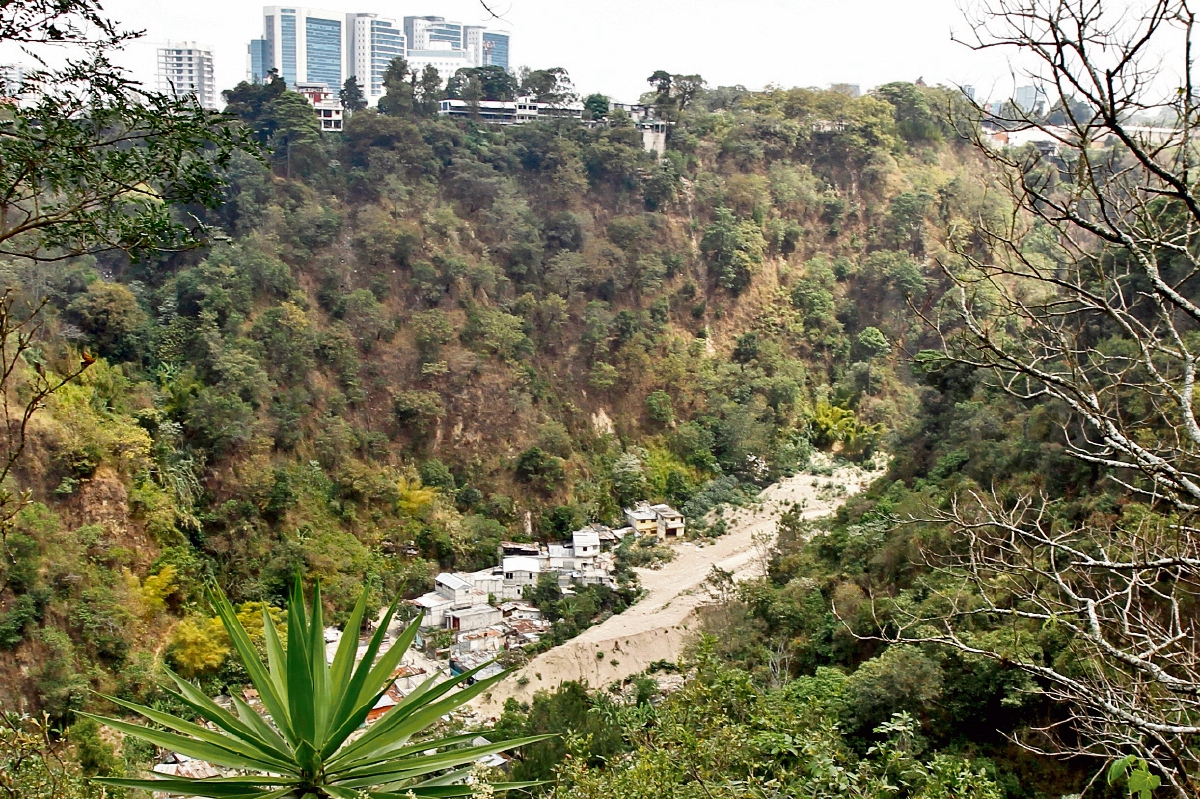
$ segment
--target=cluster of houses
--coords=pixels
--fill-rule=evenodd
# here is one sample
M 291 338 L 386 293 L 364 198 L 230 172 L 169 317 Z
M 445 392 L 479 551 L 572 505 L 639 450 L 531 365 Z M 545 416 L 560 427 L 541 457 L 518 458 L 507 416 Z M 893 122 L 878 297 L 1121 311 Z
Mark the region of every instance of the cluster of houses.
M 476 572 L 438 574 L 434 590 L 411 602 L 424 613 L 423 632 L 429 634 L 438 629 L 453 631 L 453 640 L 449 648 L 450 672 L 457 675 L 481 666 L 474 679 L 484 679 L 502 670 L 494 661 L 499 652 L 535 644 L 550 626 L 541 610 L 523 599 L 525 586 L 536 586 L 543 574 L 553 575 L 562 593 L 571 594 L 578 586 L 615 584 L 615 547 L 627 536 L 639 537 L 651 535 L 666 544 L 684 535 L 684 516 L 669 505 L 642 503 L 624 511 L 626 526 L 615 530 L 596 523 L 574 532 L 570 540 L 557 544 L 502 542 L 497 566 Z M 395 682 L 370 712 L 365 723 L 371 725 L 398 704 L 430 675 L 417 661 L 401 665 L 394 674 Z M 223 776 L 223 772 L 210 763 L 172 754 L 152 770 L 163 775 L 197 777 Z M 333 657 L 343 633 L 334 627 L 324 631 L 328 657 Z M 262 713 L 262 705 L 255 690 L 247 688 L 242 694 L 246 703 Z M 498 766 L 504 763 L 494 755 L 485 765 Z M 223 696 L 218 703 L 233 708 L 232 700 Z M 359 657 L 365 654 L 366 646 L 359 646 Z
M 435 590 L 411 601 L 424 613 L 423 628 L 452 630 L 455 638 L 450 650 L 452 670 L 461 672 L 487 661 L 501 651 L 536 643 L 549 625 L 538 608 L 524 601 L 527 587 L 536 587 L 544 575 L 550 575 L 564 594 L 572 594 L 576 587 L 594 585 L 615 586 L 615 556 L 613 550 L 628 534 L 637 537 L 652 535 L 664 543 L 680 539 L 686 530 L 683 514 L 665 504 L 652 505 L 644 502 L 624 511 L 626 526 L 615 530 L 602 524 L 592 524 L 572 533 L 571 540 L 556 544 L 501 542 L 496 566 L 475 572 L 443 573 L 435 578 Z

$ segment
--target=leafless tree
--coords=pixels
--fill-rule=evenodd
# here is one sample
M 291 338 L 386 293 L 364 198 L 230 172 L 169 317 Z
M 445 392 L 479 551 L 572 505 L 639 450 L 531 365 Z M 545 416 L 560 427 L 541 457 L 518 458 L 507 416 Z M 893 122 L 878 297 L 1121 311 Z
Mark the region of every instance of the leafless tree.
M 951 231 L 952 255 L 941 264 L 951 287 L 940 312 L 927 317 L 942 335 L 941 359 L 975 367 L 1023 403 L 1045 402 L 1057 410 L 1066 451 L 1121 487 L 1138 505 L 1117 519 L 1065 525 L 1050 498 L 966 494 L 936 518 L 956 533 L 942 549 L 926 553 L 935 570 L 935 596 L 919 611 L 897 617 L 896 640 L 938 642 L 1022 668 L 1068 709 L 1069 719 L 1028 744 L 1058 754 L 1111 758 L 1139 754 L 1181 796 L 1195 797 L 1200 779 L 1200 652 L 1197 641 L 1200 594 L 1200 430 L 1195 393 L 1200 350 L 1200 206 L 1195 173 L 1197 113 L 1192 52 L 1196 18 L 1187 0 L 1153 0 L 1141 6 L 1097 0 L 990 0 L 968 11 L 970 47 L 1009 49 L 1018 79 L 1044 88 L 1048 108 L 1009 105 L 974 135 L 1011 201 L 1011 213 L 1001 222 L 980 219 L 972 231 Z M 1056 628 L 1070 638 L 1070 658 L 1050 663 L 1029 642 L 1038 628 Z M 1023 136 L 1036 144 L 1011 147 Z

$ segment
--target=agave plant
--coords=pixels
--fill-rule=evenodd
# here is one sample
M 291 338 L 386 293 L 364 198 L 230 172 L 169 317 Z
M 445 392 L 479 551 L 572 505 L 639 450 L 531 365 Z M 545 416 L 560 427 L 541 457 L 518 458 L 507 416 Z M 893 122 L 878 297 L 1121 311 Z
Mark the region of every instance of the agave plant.
M 178 690 L 170 692 L 208 725 L 111 697 L 105 698 L 167 730 L 99 716 L 92 717 L 114 729 L 177 753 L 240 772 L 240 776 L 200 779 L 158 776 L 146 779 L 101 778 L 104 784 L 176 795 L 222 799 L 396 799 L 470 796 L 474 787 L 465 781 L 480 758 L 544 739 L 540 736 L 469 746 L 478 732 L 429 740 L 420 734 L 444 715 L 491 687 L 503 674 L 469 684 L 478 668 L 437 684 L 433 676 L 357 736 L 368 715 L 393 682 L 393 674 L 417 632 L 420 619 L 415 620 L 389 649 L 381 653 L 384 635 L 398 604 L 393 602 L 357 664 L 358 632 L 368 603 L 365 591 L 351 615 L 331 664 L 326 656 L 319 584 L 314 588 L 310 611 L 306 611 L 298 578 L 288 607 L 286 648 L 265 607 L 263 615 L 266 656 L 265 665 L 225 595 L 214 591 L 214 606 L 260 697 L 266 714 L 262 715 L 234 696 L 234 713 L 223 708 L 187 681 L 168 671 Z M 493 784 L 494 791 L 526 787 L 534 783 Z

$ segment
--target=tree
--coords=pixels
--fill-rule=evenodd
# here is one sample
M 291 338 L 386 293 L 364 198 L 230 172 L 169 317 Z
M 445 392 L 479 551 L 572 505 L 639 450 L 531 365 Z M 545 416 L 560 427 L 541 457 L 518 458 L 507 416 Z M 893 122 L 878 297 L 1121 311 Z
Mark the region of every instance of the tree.
M 290 178 L 294 167 L 306 174 L 316 169 L 322 160 L 319 122 L 309 101 L 299 93 L 286 91 L 273 101 L 272 110 L 276 126 L 271 142 L 277 160 L 285 164 L 285 175 Z
M 353 113 L 367 108 L 367 102 L 365 98 L 361 87 L 358 82 L 356 77 L 353 75 L 346 79 L 340 92 L 339 97 L 344 109 L 348 112 Z
M 407 79 L 410 73 L 407 61 L 402 56 L 397 56 L 388 64 L 383 76 L 384 95 L 380 99 L 377 105 L 379 113 L 391 116 L 407 116 L 413 113 L 414 109 L 415 90 L 413 82 Z
M 672 398 L 666 391 L 658 390 L 648 395 L 646 401 L 648 414 L 651 419 L 664 425 L 670 426 L 674 424 L 674 411 Z
M 871 378 L 870 365 L 873 360 L 889 352 L 890 345 L 884 333 L 871 325 L 860 332 L 856 340 L 859 348 L 867 358 L 867 378 L 866 393 L 871 393 Z
M 531 71 L 522 77 L 519 94 L 532 97 L 535 101 L 556 105 L 563 105 L 578 100 L 578 94 L 566 70 L 560 66 L 548 69 Z
M 236 714 L 221 707 L 189 682 L 167 671 L 178 690 L 165 690 L 203 724 L 112 696 L 106 699 L 172 732 L 115 719 L 84 714 L 119 732 L 181 754 L 241 772 L 244 776 L 210 779 L 159 777 L 140 779 L 105 777 L 96 781 L 110 786 L 218 799 L 338 799 L 345 796 L 387 797 L 402 796 L 435 797 L 471 796 L 479 787 L 465 782 L 473 764 L 483 757 L 547 738 L 539 735 L 497 743 L 461 746 L 477 734 L 428 740 L 414 746 L 406 745 L 414 737 L 503 678 L 501 674 L 471 683 L 482 666 L 437 684 L 433 676 L 358 737 L 354 735 L 395 681 L 394 673 L 420 627 L 418 617 L 386 651 L 381 647 L 399 601 L 393 602 L 367 644 L 366 654 L 355 664 L 361 627 L 365 620 L 369 590 L 365 590 L 351 613 L 331 664 L 326 658 L 320 585 L 314 587 L 310 609 L 305 609 L 298 576 L 291 591 L 285 640 L 281 638 L 265 606 L 262 611 L 267 659 L 265 664 L 230 602 L 218 591 L 213 604 L 270 718 L 270 723 L 235 696 Z M 525 787 L 530 783 L 511 783 L 492 786 L 497 790 Z
M 448 80 L 445 89 L 445 97 L 452 98 L 467 99 L 463 93 L 472 79 L 478 81 L 478 89 L 481 95 L 480 99 L 490 101 L 510 101 L 514 99 L 519 87 L 517 79 L 503 67 L 490 65 L 481 67 L 461 68 Z
M 738 222 L 731 209 L 721 207 L 716 210 L 712 221 L 705 230 L 701 243 L 701 249 L 708 261 L 716 270 L 718 284 L 736 294 L 746 288 L 762 262 L 765 245 L 760 229 L 752 221 Z
M 205 243 L 211 231 L 193 214 L 180 214 L 180 207 L 216 208 L 222 200 L 222 172 L 237 151 L 252 149 L 242 129 L 199 107 L 193 97 L 175 98 L 146 91 L 111 62 L 112 54 L 136 34 L 119 31 L 94 0 L 14 0 L 0 5 L 0 44 L 17 47 L 44 65 L 44 47 L 59 48 L 53 59 L 62 67 L 33 70 L 24 82 L 25 100 L 6 109 L 0 122 L 0 256 L 19 261 L 57 261 L 74 256 L 121 250 L 136 258 L 155 251 L 180 251 Z M 53 372 L 35 353 L 47 299 L 24 296 L 14 287 L 0 293 L 0 540 L 6 536 L 11 521 L 28 500 L 28 494 L 12 492 L 9 478 L 24 451 L 29 421 L 53 393 L 80 375 L 94 359 L 86 353 Z
M 890 103 L 895 109 L 895 117 L 898 131 L 903 138 L 910 142 L 936 142 L 942 139 L 944 123 L 942 109 L 931 107 L 928 95 L 939 90 L 929 89 L 905 82 L 894 82 L 880 86 L 873 90 L 872 94 Z
M 259 143 L 265 145 L 269 143 L 275 131 L 275 121 L 273 113 L 274 101 L 286 91 L 286 83 L 273 68 L 263 83 L 259 84 L 242 81 L 234 89 L 222 91 L 222 95 L 226 102 L 225 113 L 237 116 L 250 127 Z
M 468 112 L 472 118 L 478 118 L 480 110 L 480 103 L 484 96 L 482 85 L 478 78 L 473 75 L 467 78 L 461 90 L 460 98 L 466 102 Z
M 414 101 L 417 112 L 422 116 L 429 117 L 436 116 L 438 109 L 438 102 L 441 96 L 442 82 L 439 72 L 433 65 L 426 65 L 418 78 L 414 75 L 413 81 Z
M 1126 5 L 1077 4 L 1059 0 L 1001 0 L 984 5 L 972 22 L 972 47 L 1012 49 L 1051 94 L 1065 122 L 1056 128 L 1015 108 L 1001 125 L 1038 129 L 1061 144 L 1057 156 L 1033 149 L 1003 150 L 975 142 L 995 167 L 1018 212 L 973 231 L 987 247 L 958 246 L 942 268 L 953 289 L 942 303 L 951 316 L 927 319 L 944 339 L 942 349 L 919 356 L 926 366 L 976 369 L 1021 402 L 1042 404 L 1057 420 L 1063 450 L 1123 494 L 1124 509 L 1109 518 L 1070 516 L 1047 494 L 998 497 L 983 491 L 963 494 L 932 517 L 955 533 L 942 546 L 926 550 L 940 611 L 897 613 L 895 638 L 943 644 L 1021 669 L 1069 709 L 1063 735 L 1045 729 L 1039 749 L 1113 760 L 1135 753 L 1180 797 L 1195 796 L 1200 787 L 1200 656 L 1195 602 L 1200 589 L 1200 426 L 1194 393 L 1200 316 L 1196 228 L 1200 207 L 1194 176 L 1194 132 L 1199 118 L 1191 56 L 1167 43 L 1196 33 L 1189 3 L 1161 0 L 1133 13 Z M 1155 100 L 1151 80 L 1175 56 L 1179 89 Z M 1130 123 L 1130 119 L 1163 116 L 1177 121 L 1153 142 Z M 1052 660 L 1033 645 L 1042 630 L 1066 642 Z M 997 638 L 986 631 L 1001 623 L 1007 632 Z
M 642 456 L 645 451 L 638 450 L 624 453 L 615 460 L 612 467 L 612 482 L 616 500 L 622 507 L 632 507 L 637 501 L 645 499 L 647 490 L 645 473 Z
M 0 714 L 0 795 L 5 799 L 83 799 L 94 795 L 88 788 L 81 769 L 64 752 L 61 733 L 55 729 L 47 717 L 36 719 L 9 711 Z
M 547 492 L 552 491 L 565 479 L 564 462 L 561 458 L 546 453 L 540 447 L 534 446 L 522 452 L 518 457 L 515 465 L 516 477 L 526 482 L 541 486 Z
M 662 70 L 657 70 L 646 80 L 655 90 L 655 104 L 663 118 L 676 122 L 681 114 L 704 88 L 705 82 L 700 75 L 675 75 Z
M 663 70 L 657 70 L 646 79 L 656 93 L 656 104 L 660 106 L 667 106 L 671 104 L 672 98 L 671 92 L 673 81 L 673 77 L 670 73 Z
M 606 95 L 595 93 L 586 97 L 583 102 L 584 109 L 590 116 L 594 120 L 600 120 L 606 118 L 609 112 L 609 106 L 610 100 Z

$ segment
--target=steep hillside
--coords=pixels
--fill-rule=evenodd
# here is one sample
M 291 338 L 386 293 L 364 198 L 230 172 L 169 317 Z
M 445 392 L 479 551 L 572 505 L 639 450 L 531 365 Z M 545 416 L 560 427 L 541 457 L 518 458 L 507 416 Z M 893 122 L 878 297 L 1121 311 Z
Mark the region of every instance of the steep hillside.
M 244 157 L 233 169 L 227 204 L 213 217 L 228 237 L 205 250 L 133 262 L 110 256 L 45 266 L 5 265 L 5 281 L 31 298 L 50 297 L 37 368 L 62 371 L 85 350 L 99 360 L 36 417 L 33 441 L 16 478 L 36 499 L 9 537 L 0 606 L 0 691 L 6 703 L 68 719 L 91 687 L 146 698 L 161 656 L 186 674 L 227 682 L 238 676 L 203 601 L 204 583 L 215 579 L 236 602 L 283 603 L 291 573 L 320 577 L 336 620 L 366 583 L 382 597 L 423 591 L 439 569 L 485 567 L 503 538 L 554 539 L 587 520 L 610 520 L 622 504 L 644 497 L 680 503 L 694 520 L 741 483 L 760 485 L 796 470 L 815 447 L 861 457 L 915 412 L 916 393 L 896 360 L 924 334 L 913 312 L 932 296 L 938 245 L 931 231 L 972 229 L 964 220 L 995 212 L 971 175 L 979 167 L 934 110 L 949 94 L 900 83 L 864 99 L 804 90 L 706 92 L 681 109 L 664 158 L 645 152 L 631 123 L 548 122 L 504 129 L 432 118 L 356 113 L 341 136 L 291 136 L 270 102 L 244 116 L 256 130 L 275 129 L 266 165 Z

